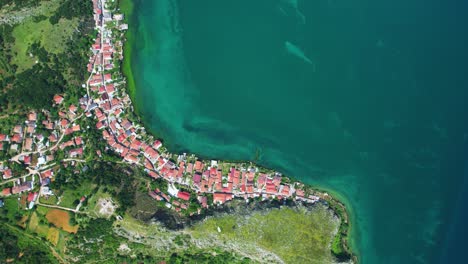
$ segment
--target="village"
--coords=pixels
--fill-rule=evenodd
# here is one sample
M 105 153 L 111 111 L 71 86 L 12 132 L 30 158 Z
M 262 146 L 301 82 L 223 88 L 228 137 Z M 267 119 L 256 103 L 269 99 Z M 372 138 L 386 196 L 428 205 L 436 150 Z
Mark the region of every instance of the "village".
M 314 191 L 301 183 L 292 181 L 280 173 L 268 170 L 249 163 L 231 163 L 212 160 L 202 160 L 192 155 L 174 155 L 168 152 L 160 140 L 154 139 L 134 117 L 131 99 L 126 90 L 126 82 L 120 71 L 120 67 L 123 56 L 124 33 L 128 28 L 123 14 L 112 13 L 105 1 L 93 0 L 95 27 L 98 33 L 91 48 L 92 55 L 87 66 L 89 78 L 82 86 L 85 95 L 79 99 L 79 104 L 69 104 L 67 94 L 57 94 L 51 100 L 57 112 L 39 111 L 30 111 L 23 123 L 15 125 L 8 133 L 0 134 L 0 154 L 5 158 L 0 164 L 2 192 L 3 197 L 27 193 L 27 209 L 32 209 L 35 205 L 53 207 L 79 213 L 81 204 L 87 197 L 77 197 L 81 200 L 75 208 L 62 208 L 59 204 L 60 200 L 54 205 L 49 205 L 39 202 L 40 197 L 46 198 L 54 194 L 49 186 L 64 165 L 74 167 L 89 160 L 85 158 L 90 156 L 101 157 L 101 151 L 94 149 L 87 137 L 89 127 L 85 121 L 94 120 L 95 128 L 99 130 L 109 149 L 118 155 L 122 162 L 143 168 L 147 175 L 155 180 L 163 181 L 166 185 L 148 190 L 148 195 L 172 210 L 185 214 L 199 214 L 203 209 L 223 204 L 235 198 L 249 200 L 290 199 L 307 203 L 314 203 L 321 199 Z M 75 173 L 81 173 L 82 169 L 75 169 Z M 4 204 L 0 197 L 0 208 Z

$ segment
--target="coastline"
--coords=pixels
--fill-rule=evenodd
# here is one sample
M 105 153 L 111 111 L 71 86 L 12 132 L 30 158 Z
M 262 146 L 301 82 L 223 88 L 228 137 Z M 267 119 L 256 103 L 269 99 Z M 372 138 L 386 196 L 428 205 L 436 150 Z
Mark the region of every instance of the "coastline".
M 130 96 L 131 100 L 134 102 L 136 101 L 135 92 L 136 94 L 136 87 L 131 65 L 132 48 L 132 44 L 134 40 L 133 38 L 133 34 L 132 30 L 128 30 L 125 34 L 125 40 L 123 44 L 123 50 L 124 58 L 122 62 L 122 72 L 125 77 L 127 81 L 127 91 Z M 134 20 L 132 15 L 133 11 L 134 5 L 132 0 L 119 0 L 119 7 L 125 15 L 125 21 L 129 24 L 133 24 Z M 137 113 L 138 105 L 139 104 L 133 103 L 133 107 Z
M 341 236 L 341 244 L 346 254 L 349 254 L 349 259 L 355 263 L 359 263 L 360 256 L 357 250 L 356 243 L 354 239 L 356 235 L 356 230 L 353 225 L 355 217 L 354 211 L 352 210 L 349 202 L 341 195 L 329 189 L 302 183 L 303 184 L 319 194 L 322 199 L 327 202 L 329 206 L 341 220 L 340 229 L 336 236 Z M 122 72 L 127 82 L 126 87 L 127 91 L 130 96 L 134 110 L 137 114 L 139 120 L 143 125 L 145 122 L 145 118 L 138 112 L 138 105 L 136 97 L 136 85 L 133 72 L 132 71 L 132 49 L 134 45 L 134 33 L 131 26 L 130 26 L 125 35 L 124 50 L 123 48 L 124 59 L 122 65 Z M 125 20 L 128 24 L 133 25 L 135 19 L 133 15 L 134 5 L 133 0 L 119 0 L 119 6 L 121 10 L 125 15 Z M 254 162 L 250 161 L 234 160 L 236 161 L 226 161 L 235 164 L 244 164 L 249 163 L 260 168 L 264 168 L 263 166 L 259 165 Z M 200 155 L 196 155 L 206 162 L 212 159 Z M 292 181 L 301 182 L 295 178 L 284 175 L 284 176 Z M 154 135 L 156 134 L 152 131 L 148 131 Z M 171 149 L 166 149 L 170 152 L 171 152 Z

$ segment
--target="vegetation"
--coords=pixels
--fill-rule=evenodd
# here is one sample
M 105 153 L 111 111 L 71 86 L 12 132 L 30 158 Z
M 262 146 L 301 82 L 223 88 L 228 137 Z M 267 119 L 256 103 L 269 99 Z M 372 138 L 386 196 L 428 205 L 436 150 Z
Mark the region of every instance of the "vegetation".
M 0 8 L 1 8 L 7 5 L 13 5 L 17 8 L 21 8 L 21 7 L 33 5 L 37 5 L 38 0 L 0 0 Z
M 76 17 L 88 16 L 90 13 L 90 7 L 92 7 L 92 2 L 90 1 L 65 0 L 60 6 L 55 14 L 50 17 L 49 20 L 51 24 L 57 24 L 61 18 L 70 20 Z
M 112 259 L 112 263 L 119 262 L 144 263 L 155 263 L 163 261 L 171 263 L 250 263 L 247 259 L 239 257 L 231 253 L 218 249 L 207 250 L 195 249 L 188 249 L 174 252 L 156 251 L 149 245 L 145 245 L 134 243 L 120 236 L 116 236 L 113 230 L 114 222 L 104 219 L 94 219 L 89 222 L 86 229 L 81 229 L 73 240 L 68 245 L 68 254 L 74 258 L 78 258 L 80 262 L 86 262 L 97 261 L 105 264 L 107 259 Z M 120 248 L 124 243 L 128 249 L 119 251 L 115 248 Z
M 0 5 L 10 5 L 11 12 L 23 7 L 34 8 L 42 8 L 39 15 L 27 17 L 18 24 L 0 24 L 0 80 L 2 86 L 0 90 L 0 112 L 5 113 L 16 113 L 21 110 L 33 108 L 47 108 L 52 104 L 51 95 L 65 91 L 72 97 L 78 93 L 85 78 L 86 71 L 85 69 L 88 58 L 89 48 L 93 35 L 92 5 L 91 1 L 55 0 L 51 1 L 41 0 L 21 1 L 9 0 L 3 0 Z
M 333 254 L 338 260 L 342 261 L 346 261 L 350 259 L 357 261 L 356 256 L 352 255 L 350 250 L 348 246 L 348 241 L 349 223 L 347 214 L 344 205 L 340 203 L 340 202 L 329 196 L 327 197 L 327 201 L 330 207 L 338 217 L 342 220 L 340 224 L 339 229 L 333 240 L 331 249 Z
M 202 223 L 196 225 L 192 228 L 194 237 L 199 238 L 210 236 L 214 238 L 225 242 L 242 244 L 245 248 L 252 247 L 260 247 L 279 256 L 285 263 L 328 263 L 332 261 L 333 257 L 328 246 L 331 242 L 337 229 L 339 223 L 333 216 L 333 214 L 323 206 L 319 206 L 310 210 L 284 207 L 280 209 L 273 209 L 267 212 L 256 212 L 249 216 L 228 215 L 221 217 L 210 218 Z
M 48 222 L 61 229 L 67 232 L 74 233 L 76 233 L 78 229 L 78 225 L 72 226 L 70 224 L 70 217 L 69 212 L 57 209 L 50 209 L 45 216 Z
M 9 102 L 15 101 L 19 104 L 27 105 L 34 108 L 40 108 L 44 105 L 47 105 L 54 94 L 62 92 L 65 82 L 62 76 L 59 72 L 53 70 L 46 65 L 36 64 L 30 69 L 18 74 L 13 84 L 14 88 L 11 91 L 8 97 Z
M 0 247 L 0 263 L 14 262 L 15 263 L 59 263 L 53 256 L 48 248 L 39 240 L 33 237 L 26 235 L 18 229 L 7 224 L 0 226 Z
M 219 252 L 215 252 L 195 251 L 197 252 L 172 253 L 167 262 L 169 263 L 182 264 L 208 263 L 216 264 L 239 263 L 249 263 L 253 262 L 249 259 L 236 257 L 234 254 L 223 251 Z

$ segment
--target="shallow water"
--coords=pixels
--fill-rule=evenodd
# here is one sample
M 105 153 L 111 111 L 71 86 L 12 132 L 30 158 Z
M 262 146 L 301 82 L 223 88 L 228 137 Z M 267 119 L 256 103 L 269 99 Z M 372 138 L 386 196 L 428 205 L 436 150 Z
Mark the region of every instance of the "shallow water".
M 147 127 L 165 140 L 171 150 L 179 152 L 190 151 L 209 158 L 255 160 L 263 165 L 274 168 L 303 181 L 332 191 L 344 199 L 351 211 L 353 223 L 353 246 L 364 263 L 435 263 L 444 259 L 441 248 L 450 248 L 454 240 L 448 232 L 459 217 L 457 203 L 462 184 L 467 134 L 465 99 L 468 80 L 466 19 L 462 13 L 467 7 L 456 1 L 344 1 L 299 1 L 298 5 L 283 0 L 191 1 L 159 0 L 155 1 L 135 0 L 135 8 L 130 29 L 134 34 L 131 63 L 136 85 L 136 103 Z

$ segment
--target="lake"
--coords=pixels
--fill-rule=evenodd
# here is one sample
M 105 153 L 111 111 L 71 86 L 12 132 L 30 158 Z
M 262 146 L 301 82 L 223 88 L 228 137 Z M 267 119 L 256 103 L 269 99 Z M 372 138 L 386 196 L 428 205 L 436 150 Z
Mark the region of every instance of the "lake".
M 133 0 L 135 9 L 130 18 L 131 67 L 135 83 L 135 104 L 147 128 L 163 139 L 171 151 L 192 153 L 208 158 L 239 160 L 251 160 L 333 193 L 346 203 L 353 219 L 352 245 L 363 263 L 438 263 L 450 256 L 456 259 L 456 252 L 448 250 L 461 243 L 457 238 L 464 198 L 466 149 L 468 132 L 466 101 L 468 97 L 468 36 L 466 28 L 468 17 L 464 14 L 468 4 L 461 1 L 414 0 L 410 1 L 350 1 L 334 0 L 312 1 L 276 0 L 194 1 L 158 0 L 153 1 Z

